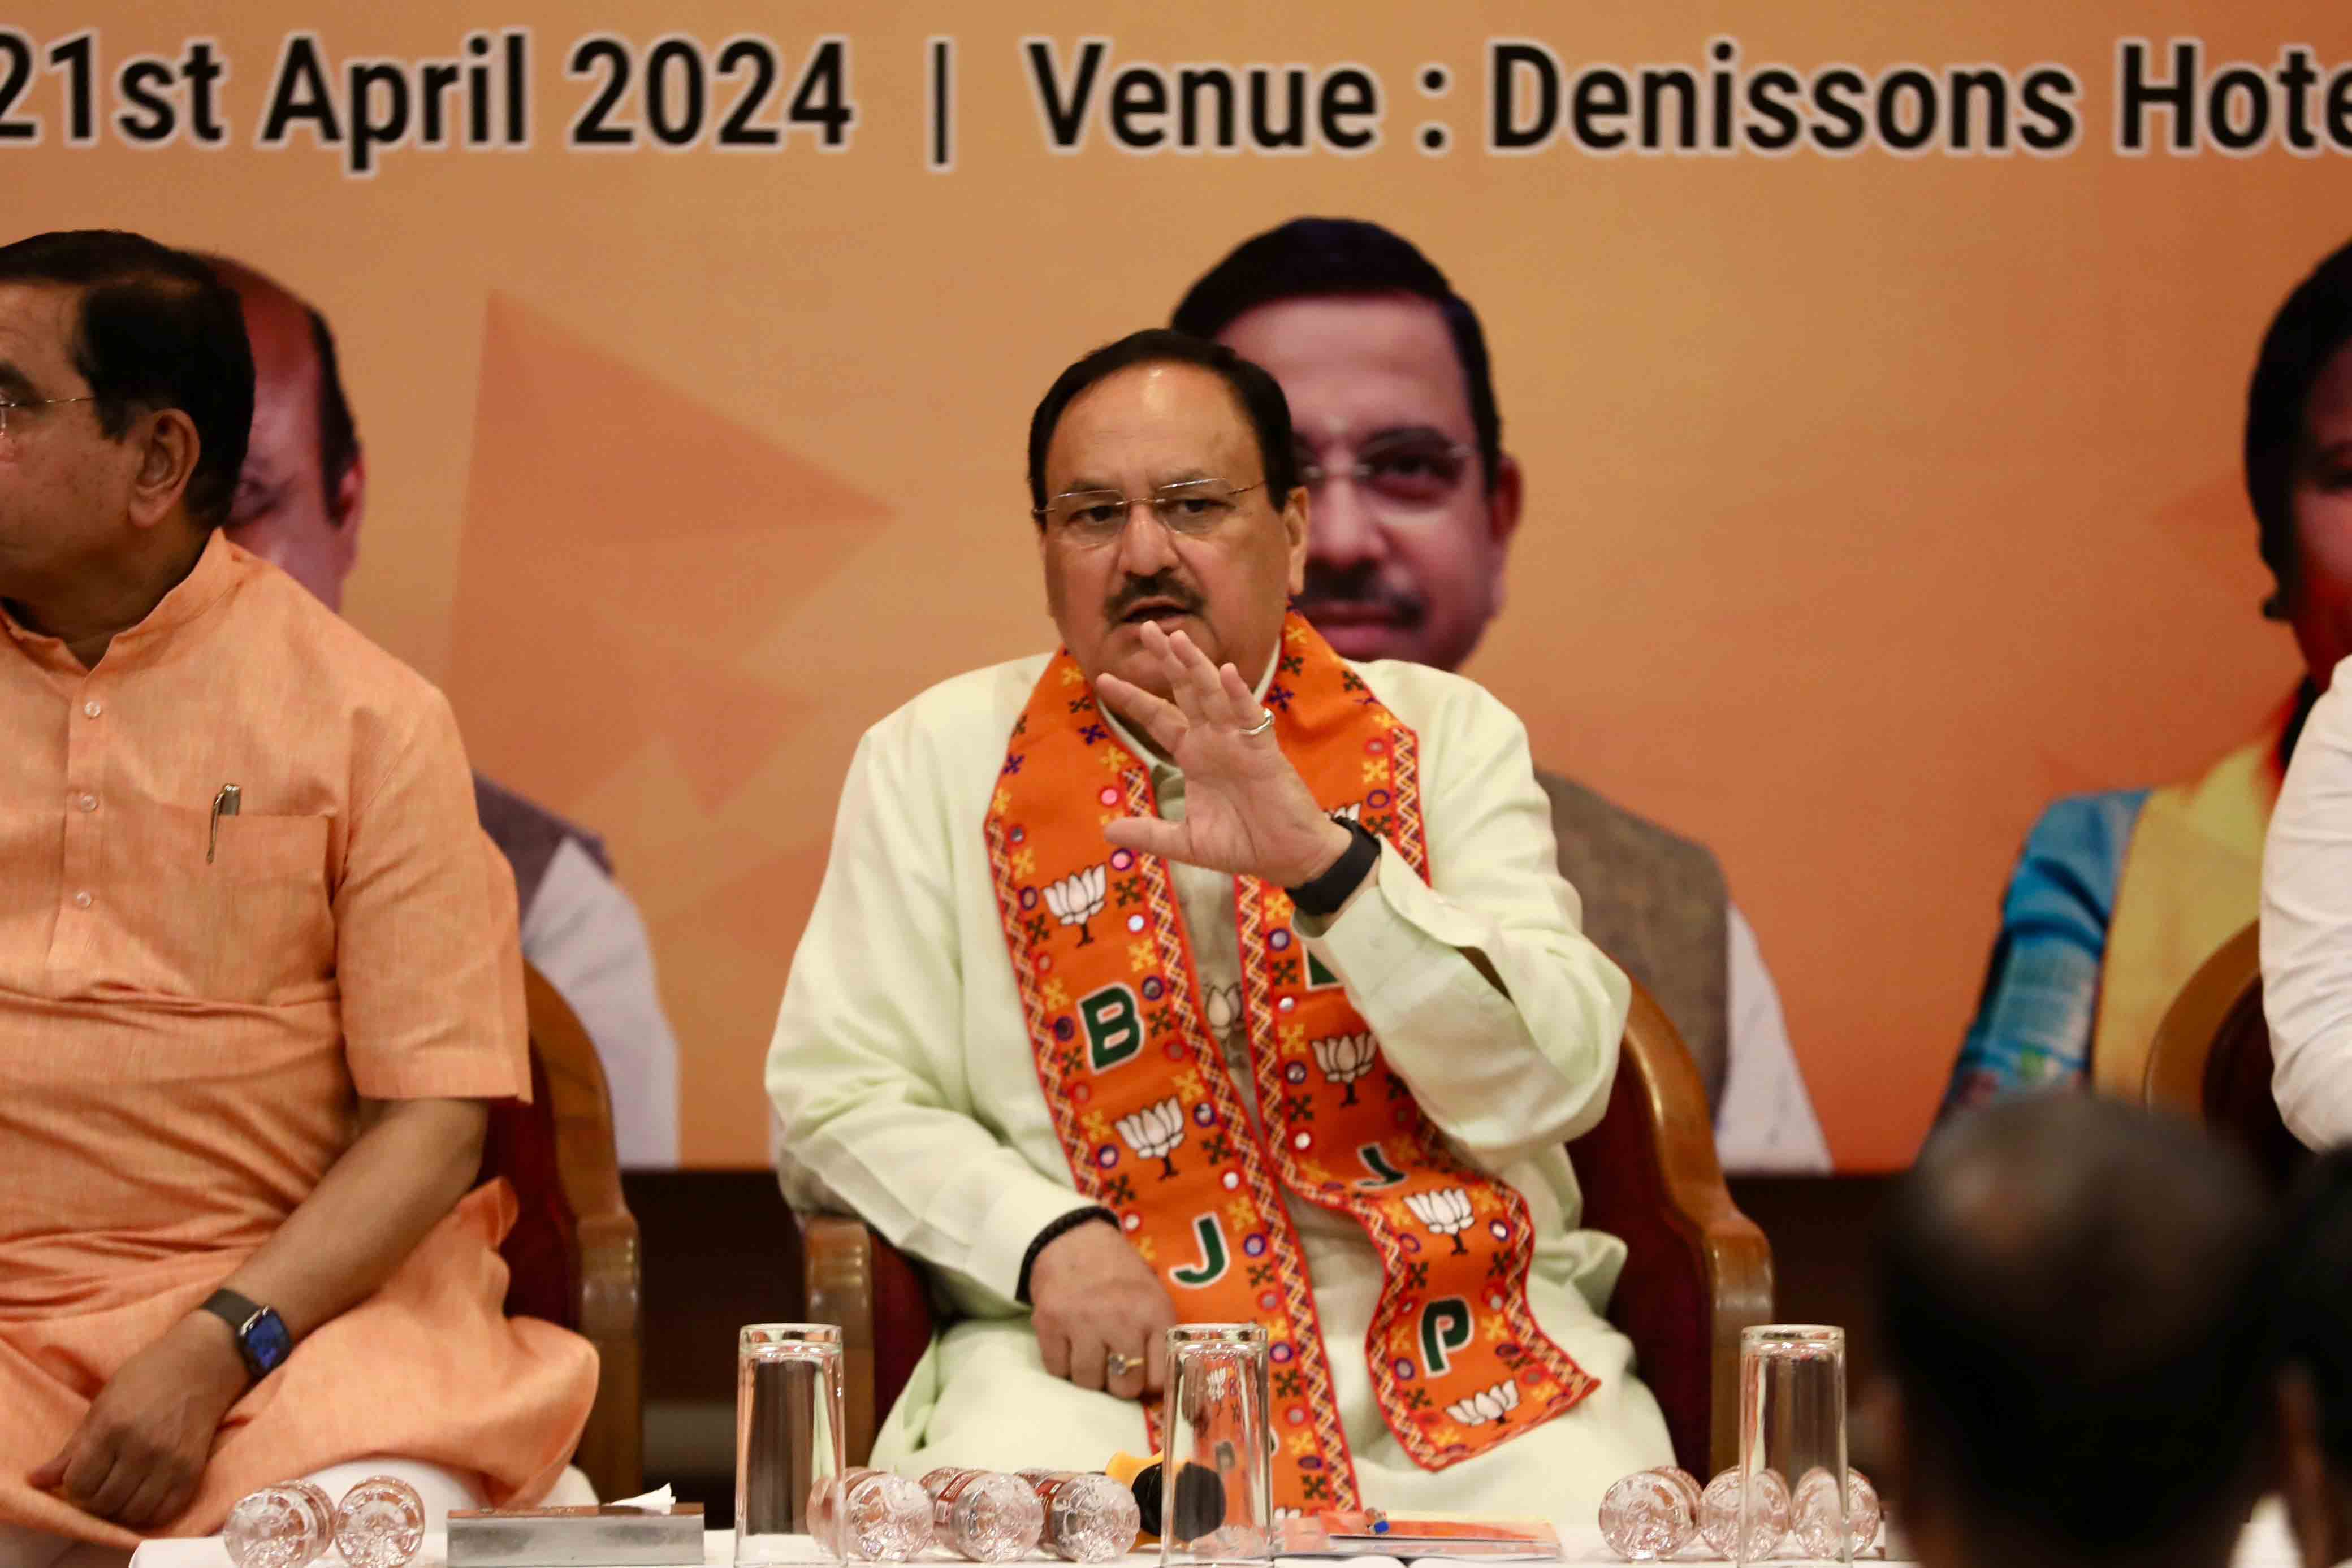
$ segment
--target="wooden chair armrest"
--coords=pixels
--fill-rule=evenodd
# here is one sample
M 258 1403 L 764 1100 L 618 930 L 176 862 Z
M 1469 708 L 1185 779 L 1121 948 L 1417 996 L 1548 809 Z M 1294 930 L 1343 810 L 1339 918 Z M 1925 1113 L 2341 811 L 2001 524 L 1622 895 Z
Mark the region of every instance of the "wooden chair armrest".
M 1734 1206 L 1720 1170 L 1703 1084 L 1685 1048 L 1654 1000 L 1636 984 L 1610 1105 L 1601 1124 L 1569 1147 L 1585 1199 L 1584 1224 L 1623 1239 L 1629 1254 L 1610 1309 L 1612 1320 L 1634 1341 L 1643 1375 L 1666 1417 L 1679 1463 L 1710 1474 L 1737 1458 L 1738 1340 L 1744 1327 L 1771 1321 L 1773 1284 L 1769 1245 L 1760 1229 Z
M 804 1296 L 809 1322 L 839 1323 L 843 1332 L 845 1458 L 850 1465 L 863 1465 L 870 1456 L 877 1425 L 874 1343 L 874 1249 L 878 1239 L 861 1220 L 841 1216 L 795 1214 L 802 1243 Z
M 580 1220 L 578 1229 L 581 1260 L 581 1304 L 578 1332 L 597 1349 L 600 1369 L 596 1401 L 574 1461 L 598 1486 L 601 1498 L 634 1495 L 643 1485 L 642 1329 L 640 1229 L 633 1217 L 624 1209 Z
M 536 969 L 525 967 L 525 993 L 534 1050 L 545 1081 L 564 1201 L 572 1211 L 578 1270 L 575 1328 L 596 1347 L 600 1363 L 597 1393 L 574 1461 L 604 1498 L 632 1495 L 643 1488 L 642 1264 L 639 1227 L 626 1207 L 620 1180 L 609 1090 L 593 1043 L 558 991 Z
M 1710 1474 L 1738 1462 L 1738 1375 L 1742 1330 L 1774 1321 L 1774 1279 L 1770 1245 L 1761 1229 L 1733 1205 L 1718 1174 L 1713 1193 L 1683 1192 L 1675 1205 L 1685 1219 L 1694 1226 L 1714 1307 L 1711 1378 Z

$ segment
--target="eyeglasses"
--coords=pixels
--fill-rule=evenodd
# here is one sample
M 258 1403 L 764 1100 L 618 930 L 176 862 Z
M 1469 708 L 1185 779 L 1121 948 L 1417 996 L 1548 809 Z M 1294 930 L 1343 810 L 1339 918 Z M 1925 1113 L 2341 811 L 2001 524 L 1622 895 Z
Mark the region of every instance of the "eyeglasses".
M 1238 510 L 1241 498 L 1265 486 L 1265 481 L 1236 488 L 1217 478 L 1166 486 L 1134 499 L 1112 490 L 1071 491 L 1052 497 L 1045 507 L 1032 510 L 1034 519 L 1074 544 L 1102 546 L 1120 537 L 1134 505 L 1147 506 L 1160 525 L 1172 534 L 1198 538 L 1214 532 Z
M 93 395 L 20 402 L 0 401 L 0 436 L 5 436 L 8 432 L 12 413 L 24 410 L 39 409 L 97 401 Z
M 1465 475 L 1477 457 L 1477 448 L 1467 444 L 1412 436 L 1375 442 L 1355 453 L 1353 461 L 1340 465 L 1321 464 L 1302 448 L 1298 455 L 1299 482 L 1313 493 L 1332 480 L 1344 477 L 1368 491 L 1374 498 L 1402 511 L 1428 511 L 1444 504 L 1456 494 Z

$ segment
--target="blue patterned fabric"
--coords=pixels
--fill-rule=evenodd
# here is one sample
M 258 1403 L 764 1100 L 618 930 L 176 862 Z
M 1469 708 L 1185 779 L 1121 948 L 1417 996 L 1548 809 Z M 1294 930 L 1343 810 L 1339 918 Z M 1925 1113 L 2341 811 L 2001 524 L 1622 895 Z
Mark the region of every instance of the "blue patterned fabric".
M 2050 806 L 2030 833 L 2004 894 L 2002 925 L 1976 1014 L 1955 1064 L 1941 1114 L 2002 1094 L 2063 1084 L 2080 1084 L 2086 1076 L 2103 956 L 2119 882 L 2137 820 L 2151 791 L 2138 789 L 2063 798 Z

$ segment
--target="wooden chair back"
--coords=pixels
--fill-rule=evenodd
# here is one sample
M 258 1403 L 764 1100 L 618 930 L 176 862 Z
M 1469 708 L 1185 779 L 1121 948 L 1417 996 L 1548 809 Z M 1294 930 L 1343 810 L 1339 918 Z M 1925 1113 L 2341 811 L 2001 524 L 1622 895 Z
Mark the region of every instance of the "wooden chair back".
M 1737 1460 L 1738 1342 L 1744 1327 L 1772 1321 L 1773 1281 L 1770 1249 L 1761 1230 L 1732 1204 L 1719 1164 L 1704 1083 L 1686 1048 L 1656 1001 L 1636 982 L 1608 1111 L 1593 1129 L 1567 1146 L 1584 1199 L 1583 1226 L 1619 1237 L 1627 1244 L 1627 1260 L 1611 1302 L 1610 1319 L 1635 1344 L 1639 1374 L 1662 1406 L 1679 1464 L 1703 1479 Z
M 579 1333 L 595 1346 L 601 1362 L 598 1392 L 573 1461 L 605 1500 L 633 1495 L 641 1490 L 643 1453 L 639 1233 L 622 1196 L 609 1090 L 593 1041 L 551 983 L 527 966 L 525 982 L 532 1074 L 532 1101 L 497 1104 L 486 1142 L 481 1176 L 504 1176 L 517 1193 L 520 1217 L 499 1250 L 509 1266 L 509 1316 L 536 1316 Z
M 2168 1007 L 2154 1033 L 2143 1082 L 2143 1103 L 2196 1117 L 2220 1135 L 2239 1145 L 2275 1190 L 2284 1190 L 2308 1155 L 2279 1116 L 2272 1084 L 2273 1060 L 2263 1004 L 2258 923 L 2247 925 L 2203 963 Z

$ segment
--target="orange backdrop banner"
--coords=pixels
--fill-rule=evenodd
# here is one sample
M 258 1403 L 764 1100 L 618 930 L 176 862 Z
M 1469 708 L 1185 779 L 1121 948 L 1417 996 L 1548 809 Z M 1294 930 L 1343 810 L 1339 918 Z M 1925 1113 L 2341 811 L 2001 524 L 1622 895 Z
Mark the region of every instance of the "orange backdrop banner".
M 2274 710 L 2300 669 L 2291 640 L 2255 611 L 2267 588 L 2237 470 L 2245 384 L 2263 324 L 2291 285 L 2352 229 L 2352 57 L 2336 6 L 2183 1 L 1867 11 L 1829 2 L 1190 7 L 1043 0 L 771 5 L 678 0 L 660 18 L 606 0 L 380 6 L 146 0 L 0 13 L 0 162 L 13 231 L 118 225 L 249 261 L 313 299 L 335 324 L 372 484 L 347 614 L 451 693 L 479 767 L 604 834 L 647 922 L 679 1041 L 685 1161 L 761 1165 L 771 1135 L 758 1077 L 790 958 L 823 870 L 840 779 L 861 729 L 932 681 L 1051 643 L 1021 470 L 1027 412 L 1058 369 L 1087 347 L 1166 319 L 1188 286 L 1242 238 L 1302 213 L 1376 219 L 1420 244 L 1481 313 L 1527 500 L 1500 612 L 1465 668 L 1524 716 L 1538 758 L 1714 850 L 1777 977 L 1797 1056 L 1842 1166 L 1902 1164 L 1926 1131 L 1978 996 L 2004 883 L 2028 826 L 2058 794 L 2190 778 Z

